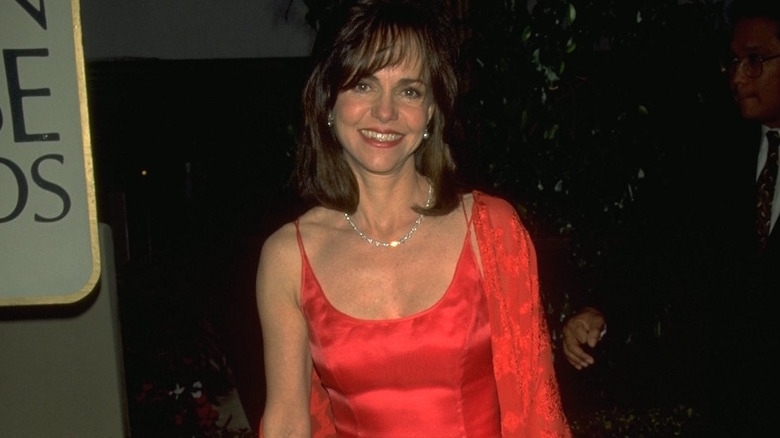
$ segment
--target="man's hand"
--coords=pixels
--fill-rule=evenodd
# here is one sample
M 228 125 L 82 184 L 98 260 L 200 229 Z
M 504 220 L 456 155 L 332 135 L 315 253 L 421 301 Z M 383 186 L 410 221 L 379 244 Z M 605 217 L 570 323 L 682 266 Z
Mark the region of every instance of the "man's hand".
M 572 366 L 579 370 L 587 367 L 595 362 L 594 358 L 583 350 L 582 346 L 587 343 L 590 347 L 595 347 L 606 332 L 606 322 L 602 313 L 596 309 L 591 307 L 585 307 L 567 321 L 563 328 L 563 349 L 566 357 Z

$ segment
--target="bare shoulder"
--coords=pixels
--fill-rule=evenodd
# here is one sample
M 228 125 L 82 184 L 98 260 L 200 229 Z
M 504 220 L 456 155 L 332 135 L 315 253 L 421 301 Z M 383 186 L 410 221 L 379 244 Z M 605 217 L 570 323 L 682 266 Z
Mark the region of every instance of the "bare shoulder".
M 299 243 L 299 231 L 302 240 L 306 241 L 306 252 L 310 255 L 319 246 L 317 237 L 322 235 L 324 218 L 328 218 L 328 211 L 320 207 L 315 207 L 298 218 L 297 223 L 287 223 L 270 235 L 263 244 L 258 269 L 258 292 L 262 288 L 272 288 L 276 290 L 294 291 L 296 297 L 299 288 L 302 262 L 301 253 L 302 249 Z
M 257 269 L 256 288 L 258 300 L 265 296 L 268 300 L 272 297 L 280 298 L 284 297 L 297 301 L 297 294 L 300 284 L 301 260 L 297 242 L 297 235 L 294 223 L 288 223 L 281 227 L 267 238 L 263 245 Z
M 271 268 L 276 265 L 284 265 L 290 258 L 294 256 L 297 251 L 297 235 L 294 223 L 287 223 L 268 237 L 264 243 L 262 248 L 260 260 L 261 266 L 268 264 Z
M 319 229 L 327 210 L 318 206 L 308 211 L 298 218 L 297 225 L 293 222 L 288 223 L 284 225 L 268 237 L 263 245 L 261 256 L 261 264 L 264 257 L 269 263 L 276 264 L 287 263 L 294 259 L 299 259 L 300 255 L 300 250 L 298 242 L 298 229 L 302 235 L 304 234 L 311 234 L 314 230 Z
M 329 224 L 333 219 L 334 211 L 323 207 L 314 207 L 302 215 L 299 219 L 299 226 L 303 232 L 310 232 L 314 229 L 318 229 Z
M 311 209 L 301 216 L 298 221 L 298 227 L 306 256 L 309 260 L 316 259 L 323 249 L 328 246 L 328 242 L 338 235 L 345 227 L 346 222 L 344 221 L 343 214 L 323 207 L 316 207 Z

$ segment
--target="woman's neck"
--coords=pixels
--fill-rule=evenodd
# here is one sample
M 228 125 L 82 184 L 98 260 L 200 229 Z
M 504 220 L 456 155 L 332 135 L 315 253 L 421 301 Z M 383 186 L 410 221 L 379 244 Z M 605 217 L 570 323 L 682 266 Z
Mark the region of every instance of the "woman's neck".
M 364 233 L 380 238 L 384 236 L 393 236 L 400 230 L 406 228 L 417 219 L 420 214 L 412 210 L 412 206 L 425 206 L 427 201 L 430 187 L 428 180 L 416 172 L 412 172 L 407 175 L 402 175 L 391 177 L 357 178 L 360 192 L 360 200 L 356 212 L 350 217 Z

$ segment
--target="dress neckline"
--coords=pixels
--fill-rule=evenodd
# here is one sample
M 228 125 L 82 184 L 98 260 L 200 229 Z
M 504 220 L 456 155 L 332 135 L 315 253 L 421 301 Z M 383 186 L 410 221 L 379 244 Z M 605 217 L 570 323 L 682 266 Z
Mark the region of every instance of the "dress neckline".
M 322 297 L 326 306 L 337 314 L 346 319 L 363 324 L 371 323 L 375 324 L 401 322 L 416 319 L 434 311 L 440 306 L 451 293 L 455 281 L 462 270 L 468 253 L 470 261 L 479 270 L 475 256 L 471 247 L 471 220 L 466 213 L 465 207 L 465 203 L 461 200 L 462 209 L 466 218 L 466 232 L 463 241 L 462 247 L 457 260 L 454 272 L 447 286 L 441 296 L 432 304 L 426 308 L 410 314 L 395 318 L 383 318 L 379 319 L 363 318 L 351 315 L 337 308 L 329 299 L 316 274 L 309 261 L 302 238 L 297 219 L 295 222 L 295 226 L 297 238 L 302 258 L 304 274 L 309 273 L 317 287 L 317 291 Z M 300 293 L 302 293 L 305 282 L 302 280 Z
M 470 238 L 469 240 L 470 231 L 467 231 L 463 246 L 460 252 L 453 275 L 448 284 L 444 292 L 433 304 L 426 308 L 410 314 L 395 318 L 385 318 L 377 319 L 363 318 L 351 315 L 337 308 L 330 300 L 325 292 L 309 262 L 308 258 L 302 245 L 301 250 L 305 270 L 310 274 L 316 285 L 319 293 L 325 302 L 327 307 L 344 318 L 364 324 L 367 323 L 386 323 L 401 322 L 418 318 L 423 316 L 436 310 L 452 291 L 455 280 L 462 269 L 467 252 L 471 252 Z M 471 263 L 476 263 L 472 252 Z

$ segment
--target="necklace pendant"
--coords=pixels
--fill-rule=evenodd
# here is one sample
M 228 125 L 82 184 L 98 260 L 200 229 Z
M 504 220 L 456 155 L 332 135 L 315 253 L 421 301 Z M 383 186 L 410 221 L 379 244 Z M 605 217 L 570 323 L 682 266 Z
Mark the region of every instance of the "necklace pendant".
M 393 248 L 394 248 L 400 245 L 402 243 L 398 241 L 391 241 L 393 242 L 389 242 L 389 246 Z

